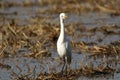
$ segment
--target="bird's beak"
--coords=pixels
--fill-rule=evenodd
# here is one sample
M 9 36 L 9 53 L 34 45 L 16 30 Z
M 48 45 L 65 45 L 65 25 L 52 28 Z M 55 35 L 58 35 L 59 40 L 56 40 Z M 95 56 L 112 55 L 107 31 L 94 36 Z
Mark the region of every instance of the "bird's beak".
M 68 17 L 65 15 L 64 18 L 65 19 Z

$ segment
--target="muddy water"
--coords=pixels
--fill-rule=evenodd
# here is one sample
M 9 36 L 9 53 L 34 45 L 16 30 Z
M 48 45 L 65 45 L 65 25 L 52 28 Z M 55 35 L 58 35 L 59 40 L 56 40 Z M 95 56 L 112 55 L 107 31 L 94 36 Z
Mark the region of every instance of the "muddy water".
M 115 16 L 111 17 L 109 14 L 93 12 L 89 12 L 91 13 L 83 13 L 79 15 L 68 13 L 67 13 L 69 17 L 66 22 L 66 25 L 73 24 L 80 24 L 80 26 L 75 25 L 75 32 L 74 34 L 78 36 L 74 37 L 70 36 L 70 39 L 76 42 L 82 41 L 88 43 L 92 43 L 95 45 L 107 45 L 111 43 L 112 42 L 120 40 L 120 35 L 118 34 L 112 34 L 110 35 L 98 30 L 94 32 L 88 31 L 89 29 L 96 28 L 100 29 L 101 27 L 114 25 L 118 26 L 117 31 L 116 28 L 112 28 L 112 31 L 116 32 L 116 33 L 120 31 L 120 27 L 119 27 L 120 23 L 120 16 Z M 0 67 L 0 79 L 3 80 L 9 80 L 13 78 L 17 77 L 20 75 L 27 74 L 30 72 L 34 73 L 33 74 L 28 76 L 33 77 L 34 77 L 34 74 L 38 74 L 41 72 L 48 72 L 46 73 L 53 72 L 59 72 L 61 69 L 62 65 L 59 64 L 58 56 L 56 50 L 56 48 L 50 48 L 49 50 L 52 55 L 50 57 L 39 59 L 32 58 L 22 56 L 27 52 L 22 53 L 18 53 L 14 56 L 9 56 L 8 58 L 4 58 L 0 59 L 0 63 L 4 63 L 4 67 Z M 33 19 L 37 17 L 50 17 L 47 21 L 46 19 L 46 23 L 59 24 L 59 21 L 58 14 L 38 14 L 39 10 L 43 9 L 45 10 L 49 10 L 50 7 L 41 7 L 37 6 L 31 7 L 21 7 L 17 6 L 17 7 L 4 8 L 0 9 L 1 16 L 2 16 L 0 20 L 1 20 L 0 25 L 7 25 L 7 22 L 10 22 L 11 24 L 11 20 L 15 20 L 17 26 L 27 25 L 34 24 L 34 22 L 31 22 L 31 19 Z M 71 67 L 72 69 L 76 69 L 80 68 L 82 62 L 83 65 L 90 65 L 92 62 L 93 66 L 94 67 L 95 67 L 101 64 L 105 66 L 108 62 L 109 61 L 115 58 L 118 58 L 118 60 L 120 56 L 116 57 L 118 56 L 109 57 L 106 61 L 106 57 L 102 56 L 95 59 L 93 57 L 89 57 L 90 55 L 90 54 L 85 52 L 77 53 L 77 51 L 75 50 L 73 50 L 72 62 Z M 90 80 L 88 79 L 95 80 L 102 80 L 100 79 L 107 80 L 105 79 L 112 80 L 116 80 L 120 79 L 120 73 L 116 71 L 119 71 L 120 65 L 119 63 L 112 62 L 109 64 L 114 70 L 115 68 L 115 72 L 113 74 L 109 75 L 101 75 L 96 77 L 96 76 L 91 78 L 83 76 L 80 76 L 79 79 L 86 80 Z M 79 31 L 78 29 L 81 25 L 81 28 L 85 28 L 85 31 Z M 98 42 L 98 37 L 101 40 L 99 41 Z M 22 3 L 17 3 L 20 4 Z M 104 61 L 104 65 L 103 63 Z

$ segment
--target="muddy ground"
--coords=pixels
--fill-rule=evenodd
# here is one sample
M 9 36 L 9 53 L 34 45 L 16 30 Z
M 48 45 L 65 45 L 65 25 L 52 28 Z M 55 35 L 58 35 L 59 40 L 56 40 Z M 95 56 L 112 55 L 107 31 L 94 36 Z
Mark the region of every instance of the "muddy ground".
M 120 78 L 120 21 L 120 0 L 100 0 L 102 1 L 94 0 L 70 0 L 66 1 L 56 0 L 0 0 L 0 59 L 0 80 L 119 80 Z M 56 50 L 56 44 L 59 34 L 60 29 L 59 18 L 59 14 L 64 11 L 68 17 L 65 23 L 65 30 L 69 39 L 70 39 L 72 48 L 72 62 L 70 67 L 67 72 L 67 75 L 64 71 L 63 75 L 59 74 L 62 67 L 62 61 L 60 60 Z

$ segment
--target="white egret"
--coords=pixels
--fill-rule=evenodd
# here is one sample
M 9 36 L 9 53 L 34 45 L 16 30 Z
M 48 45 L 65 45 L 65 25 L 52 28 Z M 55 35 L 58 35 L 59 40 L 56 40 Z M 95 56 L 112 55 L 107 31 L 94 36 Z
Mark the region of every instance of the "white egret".
M 66 66 L 66 72 L 67 70 L 67 65 L 70 65 L 71 61 L 71 55 L 72 57 L 71 50 L 71 49 L 69 41 L 66 37 L 65 32 L 64 25 L 64 21 L 66 18 L 67 17 L 65 13 L 60 13 L 60 24 L 61 28 L 60 26 L 61 30 L 60 28 L 60 33 L 57 43 L 57 51 L 61 59 L 63 59 L 64 63 L 63 68 L 62 66 L 62 71 L 61 72 L 63 73 L 64 66 Z

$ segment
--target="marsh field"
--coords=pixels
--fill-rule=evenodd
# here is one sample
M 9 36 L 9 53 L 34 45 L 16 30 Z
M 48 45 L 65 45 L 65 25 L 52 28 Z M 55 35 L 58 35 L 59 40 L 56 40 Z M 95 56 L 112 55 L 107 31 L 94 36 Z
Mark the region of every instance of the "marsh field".
M 120 0 L 0 0 L 0 80 L 120 80 Z M 67 74 L 63 73 L 61 77 L 60 71 L 63 65 L 57 53 L 56 45 L 60 30 L 59 15 L 61 12 L 65 12 L 68 17 L 65 22 L 65 31 L 70 41 L 72 48 L 72 60 L 71 67 L 67 70 Z

